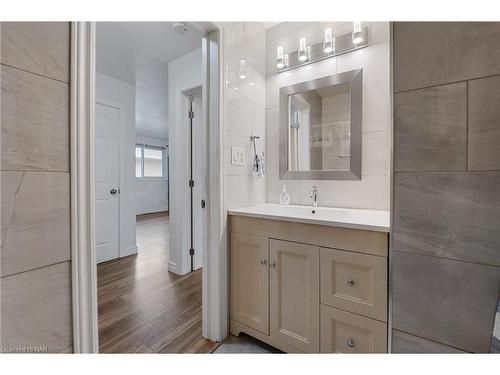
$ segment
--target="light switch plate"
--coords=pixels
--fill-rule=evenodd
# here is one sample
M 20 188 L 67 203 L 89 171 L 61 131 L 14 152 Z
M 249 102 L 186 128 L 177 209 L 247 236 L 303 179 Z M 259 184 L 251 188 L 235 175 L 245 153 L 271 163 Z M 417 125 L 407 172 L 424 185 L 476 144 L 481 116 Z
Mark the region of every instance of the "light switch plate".
M 234 165 L 245 166 L 246 164 L 246 159 L 245 150 L 242 148 L 234 146 L 232 146 L 231 149 L 231 164 Z

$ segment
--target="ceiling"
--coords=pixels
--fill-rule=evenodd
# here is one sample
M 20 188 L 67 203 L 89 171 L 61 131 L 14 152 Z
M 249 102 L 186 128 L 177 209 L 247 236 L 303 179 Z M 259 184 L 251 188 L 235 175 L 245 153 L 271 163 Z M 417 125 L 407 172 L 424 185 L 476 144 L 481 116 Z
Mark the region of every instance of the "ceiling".
M 201 37 L 211 26 L 203 23 L 186 23 L 188 29 L 186 33 L 181 35 L 174 30 L 172 22 L 97 22 L 96 37 L 96 70 L 101 73 L 123 81 L 136 86 L 136 133 L 155 137 L 168 138 L 168 62 L 173 60 L 201 47 Z

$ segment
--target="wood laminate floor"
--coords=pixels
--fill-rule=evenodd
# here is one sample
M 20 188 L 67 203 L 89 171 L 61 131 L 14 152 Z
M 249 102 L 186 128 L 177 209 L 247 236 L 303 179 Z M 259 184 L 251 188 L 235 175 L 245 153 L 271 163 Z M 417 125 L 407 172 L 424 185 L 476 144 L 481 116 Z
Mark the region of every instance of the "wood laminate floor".
M 98 305 L 99 347 L 101 353 L 209 353 L 216 348 L 217 344 L 201 337 L 202 313 L 202 271 L 198 270 L 188 275 L 180 276 L 168 272 L 169 223 L 167 214 L 152 214 L 137 217 L 137 234 L 138 254 L 133 256 L 110 261 L 98 265 Z

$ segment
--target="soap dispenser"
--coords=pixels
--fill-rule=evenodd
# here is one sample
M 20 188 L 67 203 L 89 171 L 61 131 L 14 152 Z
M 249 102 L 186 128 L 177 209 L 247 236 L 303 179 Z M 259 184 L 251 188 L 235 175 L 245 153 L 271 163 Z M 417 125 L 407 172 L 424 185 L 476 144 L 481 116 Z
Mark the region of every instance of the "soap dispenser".
M 282 190 L 282 192 L 280 196 L 280 204 L 283 205 L 289 205 L 290 201 L 290 196 L 287 191 L 287 189 L 285 185 L 283 185 Z

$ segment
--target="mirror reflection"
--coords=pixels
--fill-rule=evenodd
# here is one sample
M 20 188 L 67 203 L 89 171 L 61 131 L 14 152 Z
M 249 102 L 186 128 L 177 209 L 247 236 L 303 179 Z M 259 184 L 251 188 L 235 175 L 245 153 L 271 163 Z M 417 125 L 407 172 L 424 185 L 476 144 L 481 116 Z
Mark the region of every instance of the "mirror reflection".
M 293 171 L 350 171 L 351 109 L 351 86 L 349 82 L 288 95 L 288 170 Z

